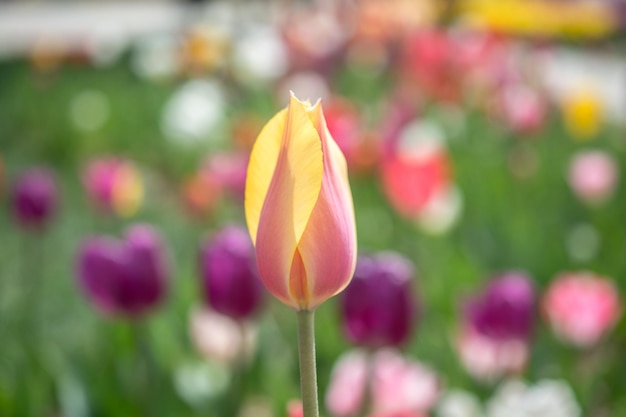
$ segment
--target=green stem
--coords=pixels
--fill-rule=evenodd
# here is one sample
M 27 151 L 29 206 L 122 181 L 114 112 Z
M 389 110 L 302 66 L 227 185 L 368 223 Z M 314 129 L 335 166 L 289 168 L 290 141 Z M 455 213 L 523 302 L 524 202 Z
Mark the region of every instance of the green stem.
M 303 406 L 303 417 L 319 417 L 319 413 L 317 389 L 317 382 L 315 352 L 314 317 L 314 311 L 303 310 L 297 312 L 299 358 L 300 368 L 301 394 Z
M 152 417 L 156 415 L 158 411 L 157 404 L 159 400 L 158 388 L 156 384 L 156 377 L 154 359 L 150 345 L 148 324 L 143 321 L 131 322 L 131 326 L 136 358 L 136 368 L 137 388 L 138 392 L 136 393 L 140 408 L 143 417 Z

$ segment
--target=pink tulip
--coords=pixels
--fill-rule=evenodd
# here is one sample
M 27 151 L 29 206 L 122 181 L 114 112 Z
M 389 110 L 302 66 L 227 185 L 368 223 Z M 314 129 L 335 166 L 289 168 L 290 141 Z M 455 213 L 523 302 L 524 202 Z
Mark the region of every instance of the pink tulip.
M 607 331 L 614 326 L 621 316 L 622 310 L 621 303 L 617 288 L 608 278 L 602 277 L 589 272 L 580 272 L 578 273 L 565 273 L 558 276 L 549 287 L 543 299 L 543 310 L 550 324 L 557 335 L 563 340 L 579 347 L 588 347 L 596 344 Z
M 246 179 L 245 206 L 247 224 L 255 248 L 260 276 L 270 293 L 287 305 L 297 310 L 313 310 L 324 301 L 344 289 L 350 281 L 356 264 L 356 235 L 353 204 L 349 185 L 345 158 L 328 131 L 320 101 L 313 105 L 300 101 L 292 94 L 289 106 L 280 112 L 267 123 L 259 135 L 252 151 Z
M 430 137 L 427 128 L 421 128 L 419 122 L 413 122 L 406 127 L 391 144 L 392 149 L 388 151 L 381 168 L 381 177 L 385 193 L 391 204 L 398 212 L 409 218 L 414 219 L 425 209 L 430 201 L 442 190 L 448 187 L 451 183 L 451 164 L 445 146 L 438 137 Z
M 569 169 L 568 178 L 570 186 L 578 197 L 585 202 L 593 204 L 598 204 L 603 202 L 611 197 L 616 187 L 619 175 L 619 170 L 613 158 L 608 154 L 602 151 L 586 151 L 578 154 L 572 159 Z
M 386 416 L 415 415 L 414 413 L 427 412 L 435 403 L 440 393 L 439 380 L 435 373 L 424 365 L 416 361 L 408 359 L 393 350 L 382 350 L 377 352 L 369 359 L 363 351 L 353 351 L 346 354 L 339 359 L 332 373 L 326 400 L 327 407 L 333 415 L 339 417 L 355 415 L 363 408 L 363 402 L 366 397 L 365 393 L 368 389 L 371 403 L 366 405 L 374 415 Z

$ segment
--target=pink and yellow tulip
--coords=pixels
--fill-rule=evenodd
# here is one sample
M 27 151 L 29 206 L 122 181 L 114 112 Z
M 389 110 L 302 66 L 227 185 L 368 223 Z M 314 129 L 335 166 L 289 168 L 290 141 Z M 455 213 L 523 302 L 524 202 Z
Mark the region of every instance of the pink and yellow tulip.
M 263 282 L 271 294 L 287 305 L 297 310 L 313 310 L 321 303 L 343 290 L 348 284 L 353 274 L 356 260 L 356 235 L 353 204 L 349 185 L 345 158 L 328 131 L 320 102 L 313 105 L 299 100 L 292 94 L 288 107 L 277 114 L 265 125 L 258 137 L 252 151 L 247 173 L 245 197 L 245 208 L 248 227 L 256 251 L 258 268 Z

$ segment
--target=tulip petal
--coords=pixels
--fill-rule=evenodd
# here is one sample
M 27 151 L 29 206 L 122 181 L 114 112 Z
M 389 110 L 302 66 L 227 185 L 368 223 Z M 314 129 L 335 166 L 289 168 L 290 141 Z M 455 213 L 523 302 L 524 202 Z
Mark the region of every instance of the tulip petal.
M 271 181 L 265 196 L 261 196 L 263 183 L 252 178 L 246 191 L 246 207 L 250 206 L 248 223 L 255 242 L 259 272 L 268 290 L 275 296 L 288 305 L 299 307 L 292 298 L 289 279 L 298 243 L 303 235 L 319 196 L 324 172 L 322 144 L 318 133 L 307 113 L 312 110 L 308 104 L 301 102 L 292 95 L 283 127 L 283 134 Z M 249 175 L 268 175 L 269 170 L 253 166 L 263 163 L 268 164 L 272 161 L 263 161 L 259 159 L 263 153 L 272 156 L 277 138 L 261 134 L 259 138 L 258 149 L 250 164 Z M 254 216 L 254 211 L 259 200 L 264 201 L 258 220 Z M 306 291 L 298 296 L 308 298 Z M 258 228 L 255 239 L 253 229 Z M 294 269 L 301 270 L 297 264 Z M 305 286 L 297 285 L 301 290 Z
M 314 108 L 309 114 L 320 135 L 323 153 L 324 170 L 321 188 L 317 203 L 308 222 L 307 227 L 298 245 L 298 250 L 306 272 L 309 291 L 312 297 L 304 308 L 313 309 L 322 302 L 345 288 L 353 275 L 356 262 L 356 231 L 352 198 L 349 186 L 346 161 L 338 146 L 332 138 L 326 126 L 320 105 Z
M 256 242 L 259 220 L 265 199 L 273 177 L 281 147 L 283 132 L 287 118 L 287 109 L 283 109 L 272 118 L 262 129 L 253 147 L 251 154 L 246 177 L 245 196 L 245 214 L 249 232 L 253 242 Z

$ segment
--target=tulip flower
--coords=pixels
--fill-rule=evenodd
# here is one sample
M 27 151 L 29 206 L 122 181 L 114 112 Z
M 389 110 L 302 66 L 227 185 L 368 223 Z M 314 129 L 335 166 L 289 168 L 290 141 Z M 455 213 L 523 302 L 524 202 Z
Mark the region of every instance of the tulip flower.
M 54 178 L 51 172 L 45 169 L 35 168 L 24 173 L 17 181 L 14 186 L 12 199 L 14 216 L 22 227 L 29 229 L 41 229 L 45 227 L 54 213 L 57 203 L 57 189 Z
M 412 293 L 411 281 L 414 274 L 413 267 L 410 261 L 395 253 L 383 253 L 373 257 L 363 257 L 359 258 L 353 280 L 341 297 L 341 305 L 343 325 L 346 335 L 352 342 L 365 346 L 373 347 L 388 346 L 397 346 L 407 341 L 415 327 L 417 310 L 416 301 Z
M 509 272 L 493 280 L 482 294 L 469 302 L 466 308 L 466 314 L 472 325 L 478 332 L 490 338 L 499 340 L 510 339 L 527 339 L 530 335 L 532 329 L 534 316 L 534 292 L 532 281 L 525 274 L 517 272 Z
M 346 161 L 327 129 L 320 101 L 312 106 L 307 102 L 302 102 L 292 95 L 289 106 L 271 119 L 261 132 L 253 148 L 248 169 L 245 200 L 246 220 L 255 248 L 260 276 L 270 293 L 287 305 L 297 310 L 313 310 L 324 301 L 335 295 L 347 286 L 354 272 L 356 257 L 356 237 L 353 206 L 347 175 Z
M 83 181 L 86 192 L 97 208 L 107 212 L 112 212 L 124 217 L 128 217 L 134 214 L 140 207 L 143 197 L 143 183 L 139 173 L 131 162 L 120 158 L 110 157 L 95 159 L 89 163 L 83 176 Z
M 128 230 L 125 240 L 122 241 L 103 236 L 93 237 L 85 241 L 79 251 L 78 266 L 78 277 L 80 285 L 99 311 L 106 315 L 123 316 L 132 318 L 143 315 L 160 303 L 165 296 L 169 272 L 164 246 L 157 232 L 148 225 L 135 225 Z
M 255 248 L 260 276 L 268 291 L 282 302 L 298 311 L 298 327 L 302 398 L 305 417 L 318 417 L 318 407 L 314 341 L 313 311 L 323 302 L 343 290 L 349 283 L 355 268 L 356 256 L 356 232 L 354 214 L 345 158 L 328 131 L 320 102 L 313 105 L 299 100 L 292 94 L 288 107 L 281 111 L 268 122 L 259 135 L 252 150 L 246 179 L 245 206 L 247 224 Z
M 227 227 L 216 234 L 202 247 L 200 265 L 205 299 L 212 309 L 220 313 L 238 320 L 248 318 L 257 311 L 262 299 L 262 289 L 255 262 L 253 248 L 246 231 L 237 227 Z
M 618 290 L 612 281 L 607 278 L 588 272 L 578 272 L 560 274 L 550 285 L 543 299 L 542 306 L 549 323 L 554 331 L 560 339 L 573 345 L 584 348 L 593 346 L 618 322 L 622 315 L 622 307 Z
M 465 307 L 465 316 L 462 330 L 456 344 L 460 360 L 471 375 L 481 380 L 490 381 L 505 373 L 516 373 L 523 369 L 528 359 L 530 337 L 534 321 L 535 295 L 531 279 L 521 272 L 508 272 L 494 279 L 481 294 L 469 301 Z
M 351 351 L 341 356 L 333 368 L 326 397 L 326 406 L 333 416 L 344 417 L 359 415 L 359 411 L 366 409 L 372 412 L 371 416 L 412 416 L 425 413 L 433 407 L 440 394 L 440 379 L 431 368 L 417 361 L 404 357 L 394 350 L 382 349 L 369 356 L 363 351 Z

